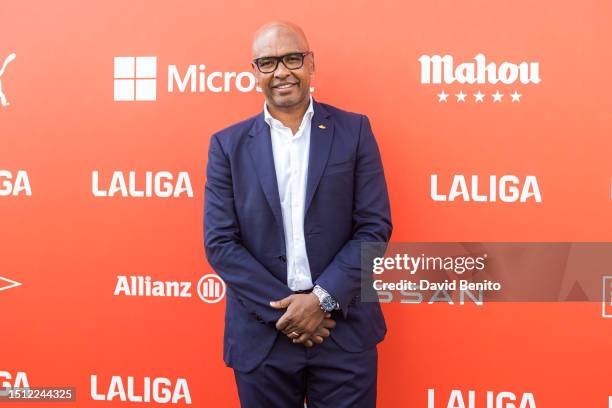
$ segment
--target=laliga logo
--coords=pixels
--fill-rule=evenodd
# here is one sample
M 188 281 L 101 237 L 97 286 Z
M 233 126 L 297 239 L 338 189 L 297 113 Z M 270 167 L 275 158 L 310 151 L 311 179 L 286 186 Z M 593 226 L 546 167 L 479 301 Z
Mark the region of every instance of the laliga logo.
M 448 398 L 442 400 L 448 404 L 436 405 L 436 401 L 440 398 L 436 398 L 435 389 L 427 389 L 427 408 L 434 408 L 438 407 L 449 408 L 478 408 L 482 407 L 489 408 L 537 408 L 534 395 L 529 392 L 517 395 L 512 392 L 506 391 L 499 392 L 487 391 L 485 397 L 487 398 L 482 398 L 482 394 L 478 394 L 473 390 L 468 390 L 467 395 L 460 390 L 452 390 Z
M 9 63 L 13 61 L 16 57 L 16 53 L 11 53 L 4 61 L 0 69 L 0 104 L 4 107 L 9 106 L 10 104 L 7 99 L 4 93 L 3 94 L 2 83 L 2 77 L 6 68 Z
M 165 377 L 150 377 L 146 376 L 142 378 L 131 376 L 124 377 L 117 375 L 111 377 L 110 382 L 100 381 L 100 387 L 98 383 L 98 375 L 92 374 L 90 377 L 90 395 L 92 400 L 97 401 L 112 401 L 169 404 L 192 404 L 192 400 L 189 389 L 188 383 L 186 378 L 178 378 L 175 380 Z
M 0 371 L 0 397 L 7 397 L 9 394 L 9 388 L 30 388 L 29 383 L 26 372 L 16 372 L 15 376 L 13 377 L 10 372 L 6 371 Z
M 517 64 L 509 62 L 503 62 L 499 66 L 493 62 L 487 63 L 486 57 L 481 52 L 473 58 L 475 62 L 464 62 L 455 67 L 453 57 L 449 55 L 442 56 L 438 55 L 422 55 L 418 60 L 421 65 L 421 84 L 452 84 L 456 82 L 460 84 L 499 84 L 510 85 L 518 81 L 522 84 L 537 84 L 541 82 L 538 62 L 522 62 Z M 502 102 L 504 95 L 497 90 L 491 96 L 493 102 Z M 484 102 L 486 94 L 481 93 L 479 89 L 474 95 L 474 102 Z M 519 102 L 522 95 L 516 90 L 508 96 L 512 98 L 511 102 Z M 460 90 L 456 97 L 456 102 L 466 102 L 467 94 Z M 438 94 L 439 102 L 447 102 L 448 94 L 443 90 Z
M 18 170 L 14 176 L 14 178 L 12 171 L 0 169 L 0 197 L 13 195 L 14 196 L 23 195 L 32 196 L 32 191 L 30 182 L 27 171 L 23 170 Z
M 499 177 L 495 175 L 490 175 L 488 184 L 476 175 L 470 177 L 460 174 L 454 175 L 450 184 L 450 188 L 445 187 L 450 183 L 439 183 L 439 179 L 437 174 L 430 175 L 430 196 L 433 201 L 452 202 L 452 201 L 479 202 L 494 202 L 498 201 L 508 203 L 532 201 L 536 203 L 542 203 L 542 197 L 536 176 L 532 175 L 526 176 L 524 180 L 514 175 L 503 175 Z

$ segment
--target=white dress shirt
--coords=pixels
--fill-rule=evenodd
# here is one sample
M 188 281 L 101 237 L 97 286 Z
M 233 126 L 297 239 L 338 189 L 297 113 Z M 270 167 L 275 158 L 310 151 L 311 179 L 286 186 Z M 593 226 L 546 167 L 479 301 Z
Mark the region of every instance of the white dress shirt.
M 281 205 L 286 247 L 287 271 L 287 285 L 292 291 L 311 289 L 313 285 L 310 268 L 307 256 L 304 233 L 304 213 L 308 168 L 311 127 L 311 121 L 314 113 L 312 96 L 310 96 L 310 103 L 297 132 L 294 136 L 292 130 L 284 125 L 278 120 L 271 116 L 264 101 L 264 117 L 270 128 L 272 147 L 277 181 Z

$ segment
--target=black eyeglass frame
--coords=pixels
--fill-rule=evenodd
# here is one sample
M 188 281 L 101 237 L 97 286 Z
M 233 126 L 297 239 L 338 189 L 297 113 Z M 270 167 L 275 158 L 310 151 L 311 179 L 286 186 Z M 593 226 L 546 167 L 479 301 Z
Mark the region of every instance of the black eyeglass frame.
M 304 64 L 304 60 L 307 55 L 312 54 L 312 51 L 308 51 L 304 52 L 294 52 L 290 53 L 280 56 L 266 56 L 258 58 L 252 60 L 252 62 L 257 68 L 261 73 L 266 74 L 272 73 L 276 71 L 280 62 L 282 62 L 285 67 L 290 70 L 296 70 L 302 68 Z M 284 58 L 291 56 L 295 56 L 296 55 L 301 55 L 301 62 L 300 66 L 294 68 L 290 68 L 284 63 Z M 264 72 L 261 69 L 259 65 L 259 61 L 263 59 L 274 59 L 276 63 L 273 70 Z

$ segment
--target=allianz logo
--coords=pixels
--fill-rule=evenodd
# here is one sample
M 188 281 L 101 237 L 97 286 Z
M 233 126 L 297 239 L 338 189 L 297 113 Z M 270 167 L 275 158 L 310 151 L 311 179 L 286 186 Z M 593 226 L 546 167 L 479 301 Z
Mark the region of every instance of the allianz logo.
M 155 280 L 148 276 L 134 276 L 118 275 L 113 296 L 146 297 L 161 297 L 192 298 L 194 289 L 201 300 L 210 304 L 219 302 L 224 298 L 227 288 L 225 282 L 217 274 L 206 274 L 200 278 L 195 286 L 191 281 L 169 280 Z

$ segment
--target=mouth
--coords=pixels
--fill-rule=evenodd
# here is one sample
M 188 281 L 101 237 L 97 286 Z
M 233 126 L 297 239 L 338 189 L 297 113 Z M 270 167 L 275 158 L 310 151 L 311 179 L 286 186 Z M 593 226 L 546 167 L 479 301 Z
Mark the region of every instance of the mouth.
M 298 84 L 296 83 L 285 83 L 277 85 L 271 87 L 273 88 L 278 89 L 288 89 Z

